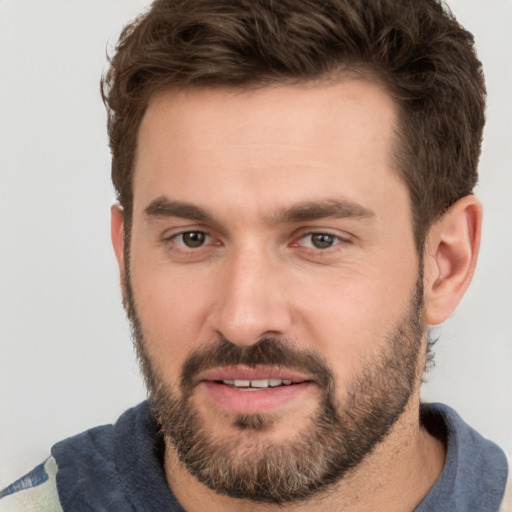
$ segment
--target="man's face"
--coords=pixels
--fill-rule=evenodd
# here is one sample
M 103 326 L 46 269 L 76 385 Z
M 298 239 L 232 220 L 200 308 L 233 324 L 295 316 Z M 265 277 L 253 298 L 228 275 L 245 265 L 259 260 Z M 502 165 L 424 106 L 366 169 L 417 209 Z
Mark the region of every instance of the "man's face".
M 241 479 L 264 479 L 262 466 L 280 466 L 306 474 L 315 459 L 325 458 L 321 469 L 303 486 L 314 492 L 321 479 L 334 481 L 362 460 L 398 420 L 418 383 L 423 336 L 420 264 L 414 243 L 408 191 L 391 164 L 396 113 L 392 99 L 379 88 L 363 80 L 348 80 L 328 85 L 276 87 L 242 92 L 220 89 L 162 93 L 152 98 L 140 129 L 134 180 L 134 203 L 127 285 L 139 350 L 156 413 L 170 439 L 170 446 L 199 480 L 232 496 Z M 286 494 L 283 488 L 266 489 L 266 500 L 253 490 L 253 498 L 273 502 Z M 221 482 L 218 474 L 211 475 L 215 464 L 219 473 L 232 471 L 233 486 Z M 306 497 L 305 489 L 289 492 L 283 500 Z M 309 445 L 316 450 L 298 461 Z M 340 459 L 337 470 L 325 460 Z M 248 487 L 238 494 L 249 497 Z M 272 481 L 279 473 L 270 471 Z

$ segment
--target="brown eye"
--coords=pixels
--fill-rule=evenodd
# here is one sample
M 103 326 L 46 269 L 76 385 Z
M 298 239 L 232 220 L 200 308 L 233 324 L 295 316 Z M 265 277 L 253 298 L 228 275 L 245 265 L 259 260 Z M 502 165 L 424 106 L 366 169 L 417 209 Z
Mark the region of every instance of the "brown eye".
M 199 231 L 189 231 L 191 232 L 186 232 L 179 235 L 178 238 L 182 238 L 182 244 L 189 248 L 196 248 L 201 247 L 205 243 L 207 235 L 203 232 Z

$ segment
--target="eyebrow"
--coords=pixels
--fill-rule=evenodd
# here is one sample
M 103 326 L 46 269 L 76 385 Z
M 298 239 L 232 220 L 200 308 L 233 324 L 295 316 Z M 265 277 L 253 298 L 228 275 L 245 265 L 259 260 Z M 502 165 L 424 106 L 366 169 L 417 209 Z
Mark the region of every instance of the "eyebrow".
M 178 217 L 203 222 L 211 221 L 214 217 L 206 210 L 193 204 L 179 201 L 171 200 L 165 196 L 161 196 L 152 201 L 145 209 L 144 212 L 145 216 L 149 218 L 157 218 Z
M 289 208 L 277 211 L 267 218 L 267 222 L 271 225 L 288 224 L 318 220 L 324 218 L 343 218 L 370 219 L 375 217 L 375 213 L 359 204 L 344 200 L 328 199 L 317 202 L 313 201 L 298 203 Z M 176 217 L 188 219 L 200 222 L 214 222 L 214 217 L 208 210 L 190 203 L 172 200 L 165 196 L 161 196 L 152 201 L 144 210 L 145 216 L 149 218 L 159 218 Z
M 351 201 L 331 199 L 327 199 L 319 202 L 307 202 L 299 203 L 289 208 L 278 212 L 272 215 L 270 219 L 271 224 L 304 222 L 318 220 L 324 218 L 345 218 L 370 219 L 375 217 L 375 213 L 369 209 Z

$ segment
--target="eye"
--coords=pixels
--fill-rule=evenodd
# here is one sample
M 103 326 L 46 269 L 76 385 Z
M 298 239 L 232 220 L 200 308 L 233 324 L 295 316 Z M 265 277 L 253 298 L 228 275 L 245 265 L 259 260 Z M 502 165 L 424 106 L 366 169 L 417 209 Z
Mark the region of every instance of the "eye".
M 209 241 L 210 237 L 205 232 L 199 231 L 187 231 L 173 236 L 172 239 L 177 243 L 191 249 L 202 247 L 204 245 Z
M 317 249 L 328 249 L 342 241 L 341 237 L 327 233 L 310 233 L 303 236 L 299 241 L 299 245 L 306 247 Z

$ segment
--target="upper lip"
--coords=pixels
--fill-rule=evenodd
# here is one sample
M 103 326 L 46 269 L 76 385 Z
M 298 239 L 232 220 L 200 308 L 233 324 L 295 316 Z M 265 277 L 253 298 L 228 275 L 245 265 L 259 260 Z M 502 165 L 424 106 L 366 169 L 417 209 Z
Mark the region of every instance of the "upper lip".
M 235 366 L 217 367 L 200 373 L 198 377 L 198 382 L 205 381 L 240 380 L 252 380 L 275 379 L 288 380 L 294 383 L 298 383 L 312 380 L 310 376 L 292 369 L 282 368 L 270 366 L 263 366 L 251 367 L 240 365 Z

